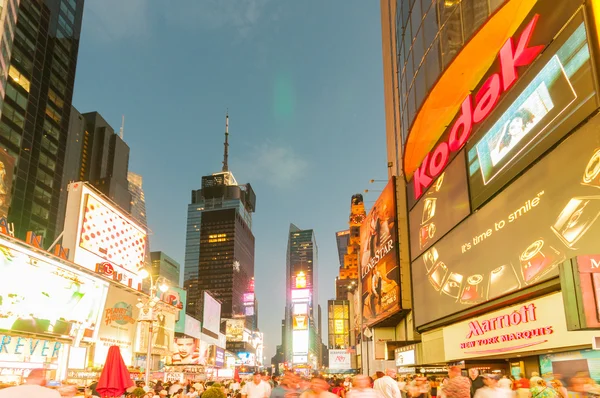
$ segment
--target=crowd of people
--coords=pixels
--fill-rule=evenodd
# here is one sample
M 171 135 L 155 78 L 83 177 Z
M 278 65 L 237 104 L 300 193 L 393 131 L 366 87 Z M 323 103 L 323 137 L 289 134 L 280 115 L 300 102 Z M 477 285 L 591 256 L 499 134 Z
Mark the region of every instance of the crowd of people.
M 377 371 L 372 377 L 365 375 L 341 378 L 334 377 L 326 378 L 317 374 L 310 377 L 303 376 L 288 370 L 281 376 L 272 377 L 258 372 L 244 380 L 229 380 L 221 382 L 207 381 L 165 382 L 159 381 L 148 386 L 143 382 L 139 382 L 124 394 L 123 398 L 567 398 L 600 397 L 600 387 L 583 371 L 563 382 L 561 374 L 548 381 L 542 378 L 534 371 L 529 379 L 523 374 L 518 378 L 498 373 L 479 374 L 478 369 L 469 369 L 468 376 L 464 376 L 461 368 L 453 366 L 448 369 L 448 377 L 398 376 L 395 369 L 388 369 L 384 372 Z M 45 387 L 44 371 L 32 371 L 24 385 L 0 390 L 0 398 L 13 398 L 26 396 L 52 398 L 82 396 L 73 388 L 56 390 Z M 97 383 L 91 383 L 83 393 L 85 398 L 101 398 L 96 389 Z

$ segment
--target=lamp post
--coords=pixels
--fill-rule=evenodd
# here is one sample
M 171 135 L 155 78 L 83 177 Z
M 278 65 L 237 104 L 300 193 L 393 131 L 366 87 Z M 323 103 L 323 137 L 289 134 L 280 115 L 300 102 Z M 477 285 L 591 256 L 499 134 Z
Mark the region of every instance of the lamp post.
M 166 283 L 166 279 L 164 277 L 160 276 L 155 280 L 149 272 L 145 269 L 140 272 L 140 275 L 143 279 L 150 278 L 150 292 L 149 296 L 146 300 L 138 299 L 140 300 L 135 306 L 141 310 L 146 308 L 149 314 L 142 320 L 149 323 L 147 349 L 146 364 L 144 381 L 147 386 L 149 385 L 150 377 L 151 358 L 154 318 L 154 309 L 160 300 L 157 296 L 157 289 L 164 293 L 167 291 L 169 287 Z M 156 314 L 160 313 L 159 309 Z

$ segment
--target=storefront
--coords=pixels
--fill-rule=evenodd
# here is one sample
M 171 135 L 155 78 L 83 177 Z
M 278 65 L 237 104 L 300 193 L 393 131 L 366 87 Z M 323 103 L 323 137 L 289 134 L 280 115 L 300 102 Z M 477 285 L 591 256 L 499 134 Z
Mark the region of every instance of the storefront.
M 0 274 L 6 283 L 0 284 L 0 328 L 4 331 L 0 336 L 0 384 L 20 384 L 33 368 L 43 368 L 47 370 L 47 378 L 51 380 L 64 380 L 67 376 L 68 361 L 76 359 L 70 354 L 78 349 L 85 349 L 95 340 L 101 321 L 100 317 L 108 289 L 108 283 L 77 269 L 69 263 L 17 240 L 8 237 L 0 236 Z

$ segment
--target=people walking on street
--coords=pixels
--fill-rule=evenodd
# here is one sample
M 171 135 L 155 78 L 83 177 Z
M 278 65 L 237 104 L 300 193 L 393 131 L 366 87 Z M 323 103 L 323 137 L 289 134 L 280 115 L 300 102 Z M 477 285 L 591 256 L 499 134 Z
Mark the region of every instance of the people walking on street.
M 386 398 L 401 398 L 401 394 L 396 379 L 396 370 L 391 368 L 387 368 L 384 375 L 379 376 L 379 371 L 378 374 L 378 378 L 374 382 L 374 389 L 378 391 Z
M 484 383 L 483 387 L 477 389 L 475 393 L 475 398 L 510 398 L 512 394 L 509 390 L 502 388 L 498 386 L 498 382 L 501 376 L 497 374 L 487 374 L 481 378 Z
M 353 379 L 353 386 L 351 390 L 347 393 L 347 398 L 383 398 L 382 394 L 378 391 L 373 389 L 371 386 L 371 380 L 369 376 L 363 375 L 356 375 Z
M 455 366 L 451 366 L 448 371 L 449 379 L 447 383 L 443 388 L 444 395 L 448 398 L 470 398 L 471 382 L 468 377 L 462 376 L 460 367 Z
M 471 386 L 470 393 L 471 397 L 474 397 L 477 390 L 484 387 L 485 386 L 483 377 L 479 375 L 479 370 L 473 368 L 468 370 L 470 381 L 471 379 Z

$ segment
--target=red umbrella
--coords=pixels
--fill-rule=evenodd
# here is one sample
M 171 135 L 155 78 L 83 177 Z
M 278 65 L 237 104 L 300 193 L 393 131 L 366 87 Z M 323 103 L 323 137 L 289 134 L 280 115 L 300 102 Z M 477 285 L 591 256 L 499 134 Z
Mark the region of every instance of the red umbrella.
M 134 385 L 129 372 L 123 360 L 118 346 L 111 346 L 109 349 L 103 370 L 99 379 L 96 390 L 102 397 L 121 397 L 127 388 L 128 388 Z

